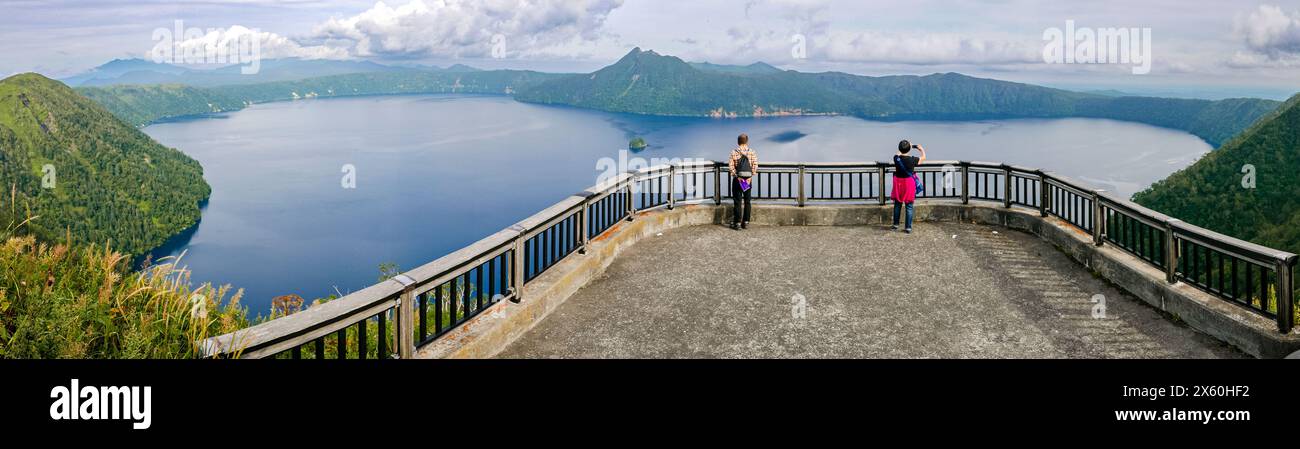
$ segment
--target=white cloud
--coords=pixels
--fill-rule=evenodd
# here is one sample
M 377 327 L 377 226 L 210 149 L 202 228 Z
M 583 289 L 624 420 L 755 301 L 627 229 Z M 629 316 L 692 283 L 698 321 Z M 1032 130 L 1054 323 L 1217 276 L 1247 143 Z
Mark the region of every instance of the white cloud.
M 826 60 L 842 62 L 893 63 L 922 65 L 945 64 L 1008 64 L 1041 62 L 1041 42 L 1026 42 L 994 38 L 974 37 L 954 34 L 924 33 L 893 34 L 867 31 L 869 32 L 834 32 L 825 37 L 821 45 Z
M 746 60 L 761 60 L 774 63 L 795 63 L 791 47 L 796 44 L 795 35 L 802 36 L 807 45 L 807 59 L 817 62 L 921 65 L 959 64 L 1012 64 L 1041 62 L 1042 42 L 1032 40 L 1036 35 L 1017 36 L 994 33 L 918 32 L 911 30 L 890 30 L 834 27 L 832 23 L 836 17 L 859 6 L 836 5 L 828 0 L 750 0 L 745 3 L 745 17 L 754 19 L 727 28 L 725 37 L 708 40 L 709 45 L 690 49 L 692 56 L 725 62 L 742 63 Z M 864 5 L 860 8 L 886 7 L 882 5 Z
M 1300 67 L 1300 57 L 1293 55 L 1283 55 L 1271 56 L 1259 53 L 1251 52 L 1239 51 L 1229 58 L 1226 64 L 1228 67 L 1236 69 L 1260 69 L 1277 68 Z
M 623 4 L 623 0 L 413 0 L 396 8 L 380 1 L 368 10 L 352 16 L 331 18 L 313 27 L 309 34 L 292 37 L 254 30 L 238 25 L 223 30 L 209 30 L 206 34 L 178 37 L 180 51 L 228 44 L 254 34 L 259 40 L 262 58 L 344 59 L 359 58 L 438 58 L 487 57 L 493 55 L 494 44 L 504 50 L 504 57 L 575 57 L 608 34 L 601 29 L 609 13 Z
M 1300 60 L 1300 10 L 1290 14 L 1278 6 L 1268 5 L 1261 5 L 1254 11 L 1245 15 L 1238 14 L 1234 22 L 1234 34 L 1245 43 L 1247 51 L 1237 52 L 1228 62 L 1229 66 L 1241 68 L 1246 67 L 1266 67 L 1270 66 L 1285 67 L 1295 66 Z
M 172 50 L 176 60 L 187 59 L 184 55 L 209 55 L 215 48 L 234 49 L 242 41 L 257 39 L 261 58 L 343 59 L 348 57 L 347 52 L 341 49 L 322 46 L 304 46 L 289 38 L 273 33 L 256 30 L 238 25 L 227 28 L 203 30 L 195 28 L 183 32 L 184 36 L 171 36 L 176 41 Z M 151 54 L 158 55 L 168 50 L 162 47 L 173 44 L 172 40 L 162 40 L 157 42 Z M 198 60 L 187 60 L 178 62 L 197 64 L 203 62 Z M 169 33 L 174 31 L 162 29 Z
M 571 54 L 573 49 L 601 38 L 604 34 L 602 27 L 609 13 L 623 4 L 622 0 L 414 0 L 409 3 L 394 8 L 380 1 L 372 8 L 354 16 L 331 19 L 314 27 L 310 39 L 324 45 L 346 49 L 351 55 L 361 57 L 486 57 L 492 55 L 496 35 L 502 36 L 506 55 L 513 57 L 541 57 Z

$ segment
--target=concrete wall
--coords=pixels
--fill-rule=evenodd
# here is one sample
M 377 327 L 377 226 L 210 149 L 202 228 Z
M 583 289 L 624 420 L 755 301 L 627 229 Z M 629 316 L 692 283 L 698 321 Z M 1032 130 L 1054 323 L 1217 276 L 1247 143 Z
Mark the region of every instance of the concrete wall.
M 1053 217 L 1041 218 L 1037 211 L 1003 207 L 992 203 L 964 204 L 938 201 L 916 204 L 917 221 L 959 221 L 1007 227 L 1035 234 L 1054 245 L 1086 267 L 1149 304 L 1176 317 L 1192 327 L 1222 340 L 1256 357 L 1279 358 L 1300 349 L 1300 334 L 1283 335 L 1277 332 L 1275 322 L 1185 284 L 1168 284 L 1162 271 L 1118 248 L 1094 245 L 1091 235 Z M 431 358 L 485 358 L 495 355 L 538 323 L 580 288 L 596 277 L 624 250 L 641 239 L 671 229 L 686 226 L 728 223 L 732 209 L 726 205 L 698 204 L 638 213 L 633 221 L 619 223 L 591 242 L 586 254 L 576 254 L 553 267 L 524 287 L 522 303 L 501 303 L 418 351 L 416 356 Z M 757 204 L 752 223 L 760 225 L 791 226 L 840 226 L 889 224 L 892 220 L 892 207 L 873 204 L 849 205 L 809 205 L 805 206 Z

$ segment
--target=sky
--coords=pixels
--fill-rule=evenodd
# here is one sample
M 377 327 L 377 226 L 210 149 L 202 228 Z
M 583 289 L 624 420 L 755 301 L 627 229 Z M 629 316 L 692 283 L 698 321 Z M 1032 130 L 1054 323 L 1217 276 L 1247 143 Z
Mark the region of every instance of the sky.
M 515 68 L 567 72 L 590 72 L 613 62 L 635 46 L 695 61 L 740 65 L 763 61 L 786 69 L 878 75 L 950 72 L 1076 89 L 1115 89 L 1129 92 L 1208 97 L 1249 96 L 1284 98 L 1300 90 L 1300 0 L 1089 0 L 1072 2 L 1017 0 L 904 1 L 774 0 L 233 0 L 160 1 L 156 0 L 0 0 L 0 76 L 33 71 L 57 78 L 71 76 L 116 58 L 153 58 L 160 30 L 174 30 L 177 21 L 194 30 L 190 44 L 234 38 L 258 39 L 261 58 L 365 59 L 390 64 L 465 64 L 482 68 Z M 1136 37 L 1128 62 L 1062 63 L 1045 55 L 1053 44 L 1082 62 L 1098 53 L 1078 47 L 1097 41 L 1105 29 Z M 1051 37 L 1054 29 L 1063 35 L 1067 28 L 1090 31 L 1071 34 L 1076 45 Z M 1135 70 L 1137 59 L 1149 60 L 1149 70 Z

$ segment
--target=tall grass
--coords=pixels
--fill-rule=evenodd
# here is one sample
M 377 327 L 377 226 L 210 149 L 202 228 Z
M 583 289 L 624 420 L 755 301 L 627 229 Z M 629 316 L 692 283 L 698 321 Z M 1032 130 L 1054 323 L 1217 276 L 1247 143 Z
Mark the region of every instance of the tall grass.
M 208 337 L 233 331 L 248 325 L 247 311 L 239 305 L 242 289 L 229 297 L 230 286 L 214 287 L 209 284 L 191 287 L 189 271 L 178 265 L 179 259 L 165 261 L 134 272 L 130 270 L 130 257 L 99 245 L 75 247 L 38 242 L 33 236 L 18 235 L 11 226 L 0 237 L 4 238 L 0 252 L 0 358 L 189 358 L 201 355 L 199 344 Z

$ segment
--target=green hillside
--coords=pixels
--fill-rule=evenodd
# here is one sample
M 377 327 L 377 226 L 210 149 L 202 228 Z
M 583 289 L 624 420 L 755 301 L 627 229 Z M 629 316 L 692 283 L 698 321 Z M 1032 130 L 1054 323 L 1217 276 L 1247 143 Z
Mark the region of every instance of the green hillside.
M 1300 254 L 1300 94 L 1244 132 L 1190 166 L 1157 183 L 1133 197 L 1136 202 L 1193 224 L 1256 243 Z M 1249 164 L 1256 168 L 1255 189 L 1243 188 L 1243 167 Z
M 749 71 L 741 74 L 685 62 L 677 58 L 635 49 L 612 65 L 590 74 L 574 75 L 528 86 L 514 96 L 521 101 L 582 107 L 610 111 L 649 114 L 703 116 L 755 116 L 775 114 L 842 114 L 880 120 L 957 120 L 1024 117 L 1029 118 L 1084 117 L 1118 119 L 1184 130 L 1217 146 L 1278 106 L 1279 102 L 1260 99 L 1201 100 L 1140 97 L 1116 97 L 1075 92 L 997 80 L 976 78 L 954 73 L 914 76 L 872 77 L 833 72 L 803 73 L 792 71 Z
M 677 58 L 637 49 L 627 55 L 614 64 L 590 74 L 574 75 L 542 83 L 523 89 L 515 96 L 516 100 L 548 104 L 560 104 L 608 111 L 663 115 L 686 115 L 690 116 L 723 115 L 751 116 L 778 113 L 828 113 L 841 112 L 854 107 L 855 103 L 831 90 L 822 88 L 814 79 L 795 72 L 781 72 L 764 75 L 739 75 L 713 71 L 700 70 Z
M 527 71 L 497 70 L 498 71 L 452 72 L 435 72 L 413 71 L 364 73 L 316 77 L 301 80 L 243 85 L 220 86 L 212 89 L 215 93 L 253 103 L 289 100 L 314 97 L 329 97 L 367 95 L 444 93 L 511 94 L 518 88 L 558 77 L 563 75 Z
M 79 93 L 97 102 L 122 119 L 136 126 L 143 126 L 164 117 L 177 117 L 236 110 L 244 108 L 244 103 L 211 90 L 176 84 L 162 85 L 120 85 L 104 87 L 92 87 L 76 88 Z
M 44 241 L 64 241 L 69 235 L 74 242 L 105 243 L 111 241 L 113 247 L 131 254 L 142 254 L 199 220 L 199 203 L 211 193 L 198 163 L 178 151 L 160 145 L 128 123 L 124 123 L 99 104 L 80 95 L 63 84 L 36 74 L 21 74 L 0 80 L 0 176 L 6 193 L 0 196 L 0 206 L 7 218 L 39 216 L 25 227 Z M 53 185 L 48 188 L 42 184 L 46 165 L 54 169 Z

